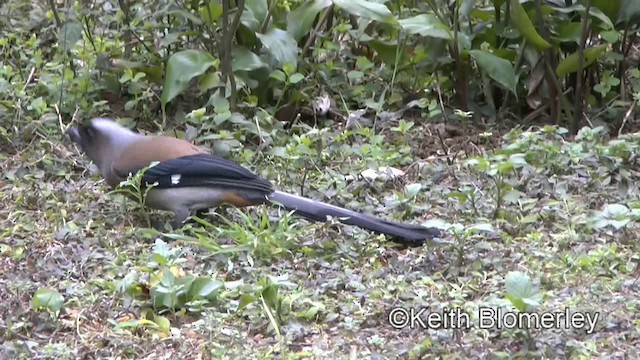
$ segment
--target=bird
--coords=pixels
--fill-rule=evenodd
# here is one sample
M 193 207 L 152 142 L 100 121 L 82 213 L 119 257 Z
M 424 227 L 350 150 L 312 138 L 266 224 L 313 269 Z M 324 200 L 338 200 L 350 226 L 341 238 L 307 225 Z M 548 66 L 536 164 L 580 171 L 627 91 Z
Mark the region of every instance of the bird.
M 75 126 L 70 126 L 65 132 L 66 138 L 77 145 L 82 153 L 98 168 L 100 174 L 111 188 L 116 188 L 131 175 L 144 169 L 141 185 L 146 187 L 155 184 L 146 193 L 145 206 L 149 208 L 172 211 L 174 215 L 171 225 L 174 229 L 180 228 L 193 214 L 225 204 L 240 207 L 268 204 L 280 205 L 297 215 L 312 221 L 325 222 L 332 218 L 344 224 L 356 226 L 380 234 L 388 235 L 393 242 L 412 247 L 419 246 L 442 235 L 438 228 L 386 220 L 338 206 L 275 189 L 271 182 L 233 161 L 210 153 L 186 140 L 170 136 L 141 134 L 121 125 L 112 118 L 96 117 Z

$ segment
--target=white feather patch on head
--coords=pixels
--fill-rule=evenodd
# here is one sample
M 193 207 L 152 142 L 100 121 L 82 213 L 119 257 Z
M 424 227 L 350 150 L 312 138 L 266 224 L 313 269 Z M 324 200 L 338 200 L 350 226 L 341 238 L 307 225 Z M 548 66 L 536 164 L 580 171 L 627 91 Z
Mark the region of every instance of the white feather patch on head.
M 131 134 L 135 134 L 134 132 L 127 128 L 119 124 L 115 121 L 111 119 L 107 118 L 93 118 L 91 121 L 91 125 L 98 130 L 102 132 L 113 133 Z
M 127 146 L 142 136 L 108 118 L 93 118 L 91 121 L 91 126 L 104 138 L 108 139 L 110 146 L 121 151 Z
M 176 185 L 179 184 L 181 177 L 181 175 L 179 174 L 174 174 L 172 175 L 171 176 L 171 183 L 172 185 Z

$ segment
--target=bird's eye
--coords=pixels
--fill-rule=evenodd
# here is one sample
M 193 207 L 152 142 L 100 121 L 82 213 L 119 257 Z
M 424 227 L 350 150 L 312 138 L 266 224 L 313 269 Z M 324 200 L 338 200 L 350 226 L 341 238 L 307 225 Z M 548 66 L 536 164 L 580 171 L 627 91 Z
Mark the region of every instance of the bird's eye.
M 87 139 L 91 139 L 93 138 L 95 134 L 95 130 L 90 126 L 92 125 L 83 125 L 85 126 L 80 126 L 79 128 L 82 134 L 82 138 L 83 137 Z

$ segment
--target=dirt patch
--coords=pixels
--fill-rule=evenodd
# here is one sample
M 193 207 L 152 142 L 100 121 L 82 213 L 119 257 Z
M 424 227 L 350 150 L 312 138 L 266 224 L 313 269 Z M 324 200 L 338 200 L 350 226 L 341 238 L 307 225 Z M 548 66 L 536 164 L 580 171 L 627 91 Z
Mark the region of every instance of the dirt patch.
M 424 159 L 433 157 L 454 158 L 461 156 L 467 157 L 482 155 L 486 149 L 494 149 L 500 147 L 502 141 L 502 137 L 508 130 L 502 126 L 490 126 L 482 124 L 474 124 L 467 122 L 457 121 L 453 121 L 448 123 L 430 123 L 423 126 L 419 136 L 413 144 L 414 153 L 416 157 Z

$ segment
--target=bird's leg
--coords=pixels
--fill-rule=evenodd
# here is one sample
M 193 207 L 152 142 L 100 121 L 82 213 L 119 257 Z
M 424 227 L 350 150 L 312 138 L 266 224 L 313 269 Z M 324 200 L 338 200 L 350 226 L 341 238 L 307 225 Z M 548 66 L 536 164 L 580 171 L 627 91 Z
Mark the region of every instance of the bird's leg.
M 192 211 L 185 208 L 173 209 L 175 215 L 171 225 L 175 229 L 180 228 L 187 223 L 197 224 L 197 222 L 191 217 Z M 207 208 L 202 208 L 195 211 L 195 216 L 201 219 L 206 219 L 206 213 L 210 210 Z
M 181 228 L 184 224 L 186 219 L 190 216 L 190 212 L 188 208 L 184 207 L 179 207 L 181 208 L 176 208 L 172 210 L 174 213 L 174 219 L 171 221 L 171 225 L 174 230 Z
M 208 208 L 203 208 L 205 209 L 199 209 L 197 210 L 195 215 L 200 218 L 205 218 L 206 214 L 209 210 Z
M 213 224 L 219 224 L 221 219 L 217 216 L 215 216 L 216 213 L 220 214 L 220 211 L 225 211 L 220 207 L 216 207 L 215 210 L 215 214 L 214 212 L 210 212 L 212 208 L 205 208 L 196 210 L 195 215 L 196 216 L 201 219 Z M 195 220 L 191 219 L 187 221 L 194 221 L 195 223 Z
M 160 232 L 164 232 L 168 230 L 166 227 L 166 222 L 164 219 L 160 218 L 154 218 L 152 219 L 151 220 L 151 224 L 152 228 Z

